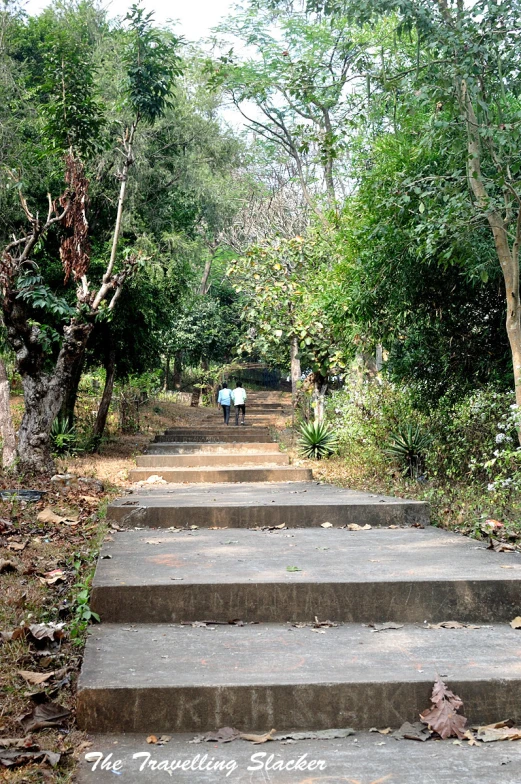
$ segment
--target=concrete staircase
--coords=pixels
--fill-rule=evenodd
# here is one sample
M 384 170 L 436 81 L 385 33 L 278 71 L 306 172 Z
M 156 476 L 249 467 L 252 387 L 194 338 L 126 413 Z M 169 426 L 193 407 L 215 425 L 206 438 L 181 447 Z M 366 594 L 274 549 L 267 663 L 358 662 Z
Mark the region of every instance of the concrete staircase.
M 172 484 L 140 488 L 110 505 L 107 517 L 122 529 L 104 545 L 94 578 L 91 605 L 103 620 L 89 635 L 78 690 L 78 723 L 94 733 L 143 733 L 131 742 L 145 750 L 144 737 L 151 733 L 191 733 L 231 726 L 247 730 L 397 727 L 429 706 L 433 680 L 439 674 L 462 699 L 470 723 L 487 723 L 507 718 L 521 723 L 521 635 L 508 622 L 521 612 L 521 557 L 516 553 L 495 553 L 464 537 L 429 527 L 429 508 L 423 503 L 344 490 L 302 479 L 301 469 L 289 465 L 273 440 L 249 441 L 248 433 L 257 434 L 257 426 L 221 428 L 234 441 L 214 440 L 212 415 L 206 422 L 180 439 L 179 429 L 168 434 L 169 441 L 157 440 L 139 461 L 134 478 L 154 473 L 188 485 Z M 375 744 L 360 737 L 366 752 L 353 762 L 352 776 L 336 762 L 348 758 L 347 741 L 321 749 L 338 777 L 323 781 L 376 780 L 384 768 L 374 766 Z M 481 758 L 466 778 L 442 773 L 432 778 L 415 778 L 413 782 L 516 782 L 501 771 L 485 775 Z M 264 782 L 273 780 L 244 773 L 242 778 L 192 773 L 179 779 L 188 784 L 209 784 L 213 781 Z M 389 749 L 395 772 L 384 779 L 392 784 L 413 783 Z M 195 753 L 181 734 L 175 736 L 167 756 Z M 85 768 L 79 782 L 113 780 Z M 282 784 L 297 784 L 305 779 L 296 774 L 272 779 Z M 434 627 L 445 620 L 470 625 L 453 629 Z M 272 416 L 282 422 L 284 407 L 277 404 Z M 427 751 L 420 762 L 415 750 L 413 765 L 428 764 Z M 114 751 L 107 739 L 99 738 L 99 746 Z M 378 631 L 382 623 L 392 623 L 396 628 Z M 122 749 L 132 743 L 118 735 Z M 139 773 L 126 781 L 143 781 Z M 333 624 L 314 627 L 317 620 Z

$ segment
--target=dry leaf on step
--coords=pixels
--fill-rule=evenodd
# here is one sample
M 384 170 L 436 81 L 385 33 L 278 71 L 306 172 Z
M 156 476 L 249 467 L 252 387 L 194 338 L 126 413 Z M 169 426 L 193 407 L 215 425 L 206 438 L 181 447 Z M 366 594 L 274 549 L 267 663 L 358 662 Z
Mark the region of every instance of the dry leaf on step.
M 521 729 L 512 726 L 513 722 L 508 720 L 477 727 L 476 739 L 485 742 L 490 742 L 510 740 L 521 740 Z
M 274 728 L 267 733 L 258 735 L 254 734 L 241 733 L 239 737 L 243 740 L 251 742 L 254 744 L 262 744 L 274 740 L 273 736 L 276 731 Z
M 403 628 L 403 624 L 398 624 L 394 622 L 386 622 L 379 624 L 369 624 L 373 631 L 374 632 L 378 632 L 390 630 L 394 630 Z
M 368 530 L 372 529 L 372 526 L 368 524 L 361 526 L 357 524 L 347 524 L 347 529 L 352 531 L 363 530 Z
M 329 522 L 325 522 L 321 524 L 322 529 L 323 528 L 331 528 L 334 526 Z
M 465 628 L 474 629 L 478 629 L 482 627 L 466 623 L 462 623 L 455 621 L 447 621 L 436 624 L 427 624 L 425 628 L 434 629 L 443 629 L 441 628 L 450 629 L 461 629 Z
M 521 629 L 521 616 L 517 616 L 517 617 L 513 619 L 510 623 L 510 626 L 514 629 Z
M 448 689 L 441 679 L 437 677 L 434 684 L 431 698 L 432 706 L 419 716 L 421 721 L 426 724 L 444 739 L 455 736 L 460 739 L 464 739 L 465 735 L 467 720 L 464 716 L 458 714 L 457 711 L 464 705 L 461 699 Z

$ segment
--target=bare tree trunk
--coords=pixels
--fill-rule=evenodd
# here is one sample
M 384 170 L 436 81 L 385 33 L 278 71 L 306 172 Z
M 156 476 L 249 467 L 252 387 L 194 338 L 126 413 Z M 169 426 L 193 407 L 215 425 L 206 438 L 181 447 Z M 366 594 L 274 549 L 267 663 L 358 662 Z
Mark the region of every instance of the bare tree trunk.
M 116 353 L 114 348 L 111 344 L 105 364 L 106 376 L 104 388 L 97 414 L 96 421 L 94 426 L 93 439 L 94 448 L 98 451 L 105 428 L 109 410 L 112 399 L 115 375 L 116 367 Z
M 470 190 L 474 195 L 478 207 L 485 212 L 493 237 L 496 251 L 503 275 L 506 299 L 506 329 L 511 351 L 514 379 L 516 402 L 521 411 L 521 313 L 520 290 L 520 272 L 519 268 L 521 239 L 521 207 L 518 206 L 514 242 L 510 248 L 508 233 L 508 224 L 497 209 L 489 207 L 490 199 L 481 173 L 481 149 L 478 119 L 465 81 L 461 79 L 459 86 L 460 99 L 466 121 L 468 138 L 468 179 Z M 518 426 L 518 434 L 521 444 L 521 426 Z
M 0 358 L 0 429 L 2 440 L 2 465 L 4 469 L 10 469 L 13 465 L 16 459 L 16 441 L 15 434 L 10 407 L 10 390 L 9 381 L 6 368 L 4 361 Z
M 51 441 L 50 434 L 53 423 L 61 408 L 66 390 L 71 383 L 71 377 L 74 372 L 78 362 L 83 355 L 88 338 L 93 328 L 92 324 L 73 320 L 64 330 L 64 338 L 53 374 L 42 372 L 43 358 L 42 346 L 39 341 L 37 328 L 30 327 L 31 339 L 21 342 L 19 332 L 12 341 L 15 346 L 24 392 L 24 413 L 18 435 L 17 454 L 21 470 L 34 473 L 54 471 L 54 463 L 51 453 Z
M 182 351 L 177 351 L 174 356 L 173 385 L 174 389 L 180 389 L 181 385 L 182 363 Z
M 74 412 L 78 394 L 78 390 L 84 363 L 84 355 L 82 354 L 77 363 L 71 375 L 71 379 L 69 387 L 65 390 L 64 399 L 59 415 L 62 419 L 66 420 L 67 423 L 71 428 L 74 423 Z
M 206 261 L 200 286 L 199 291 L 199 295 L 205 295 L 208 290 L 208 281 L 212 266 L 213 260 L 213 253 L 210 252 L 208 259 Z
M 301 368 L 300 359 L 298 355 L 298 340 L 295 335 L 291 340 L 290 348 L 291 368 L 291 378 L 292 396 L 293 404 L 295 405 L 297 398 L 297 394 L 298 390 L 297 385 L 301 378 Z
M 166 356 L 165 367 L 165 377 L 164 381 L 163 390 L 165 392 L 167 391 L 169 387 L 170 365 L 170 356 L 168 355 Z

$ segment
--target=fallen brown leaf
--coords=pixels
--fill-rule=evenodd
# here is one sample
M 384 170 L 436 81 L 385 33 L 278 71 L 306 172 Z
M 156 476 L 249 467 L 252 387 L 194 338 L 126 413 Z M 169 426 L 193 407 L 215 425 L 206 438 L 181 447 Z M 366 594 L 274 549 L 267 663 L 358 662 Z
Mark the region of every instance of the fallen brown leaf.
M 517 616 L 517 617 L 513 619 L 510 623 L 511 627 L 514 629 L 520 629 L 521 627 L 521 616 Z
M 151 735 L 146 738 L 146 742 L 149 744 L 157 744 L 158 740 L 156 736 L 155 735 Z
M 432 733 L 430 729 L 419 722 L 411 723 L 406 721 L 399 729 L 392 732 L 392 737 L 398 740 L 406 739 L 424 742 L 430 739 L 432 735 Z
M 39 685 L 43 683 L 48 680 L 54 675 L 54 671 L 47 673 L 41 673 L 30 671 L 25 671 L 23 670 L 18 672 L 21 677 L 29 683 L 33 685 Z
M 458 714 L 457 712 L 463 705 L 462 700 L 449 689 L 438 676 L 435 681 L 431 697 L 432 706 L 419 716 L 421 721 L 426 724 L 436 732 L 443 739 L 455 736 L 460 739 L 464 739 L 465 735 L 467 720 L 464 716 Z
M 273 736 L 276 731 L 274 728 L 267 733 L 261 734 L 262 735 L 244 733 L 240 733 L 240 739 L 245 740 L 251 742 L 256 745 L 262 744 L 274 740 Z
M 59 726 L 62 724 L 64 719 L 70 715 L 70 711 L 57 703 L 51 702 L 36 704 L 28 713 L 21 716 L 19 720 L 21 724 L 26 732 L 32 732 L 43 728 Z
M 7 549 L 18 552 L 20 552 L 24 550 L 27 544 L 27 540 L 26 542 L 21 542 L 11 541 L 13 542 L 8 542 L 7 547 Z
M 403 624 L 398 624 L 394 622 L 387 622 L 379 624 L 368 624 L 370 628 L 372 628 L 373 632 L 378 632 L 403 628 Z
M 329 522 L 325 522 L 321 524 L 322 529 L 323 528 L 331 528 L 334 526 Z
M 368 524 L 361 526 L 357 524 L 349 524 L 346 526 L 348 530 L 354 531 L 361 530 L 368 530 L 372 529 L 372 525 Z
M 476 626 L 471 624 L 456 622 L 458 621 L 448 621 L 435 624 L 427 624 L 425 628 L 434 629 L 443 629 L 441 628 L 450 629 L 463 629 L 461 628 L 478 629 L 482 627 Z

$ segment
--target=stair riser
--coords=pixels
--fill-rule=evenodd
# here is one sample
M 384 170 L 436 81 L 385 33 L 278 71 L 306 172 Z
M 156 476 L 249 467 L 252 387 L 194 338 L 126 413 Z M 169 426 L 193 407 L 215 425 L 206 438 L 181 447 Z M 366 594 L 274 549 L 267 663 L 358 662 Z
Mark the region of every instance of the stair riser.
M 353 523 L 361 525 L 369 524 L 373 527 L 395 525 L 410 525 L 416 523 L 429 525 L 429 505 L 403 504 L 374 506 L 362 505 L 322 505 L 296 506 L 271 504 L 267 506 L 225 506 L 219 507 L 199 506 L 161 507 L 129 506 L 108 506 L 107 517 L 123 526 L 133 527 L 137 526 L 162 527 L 196 525 L 203 528 L 215 526 L 233 528 L 243 528 L 259 526 L 274 526 L 285 523 L 287 527 L 303 527 L 318 526 L 325 522 L 330 522 L 334 525 L 345 525 Z
M 78 696 L 77 720 L 81 729 L 98 732 L 115 732 L 160 733 L 209 731 L 224 726 L 232 726 L 243 730 L 292 729 L 321 729 L 349 727 L 359 730 L 375 727 L 398 727 L 405 721 L 416 722 L 419 714 L 429 706 L 433 680 L 421 682 L 373 682 L 288 685 L 195 687 L 95 689 L 80 688 Z M 465 715 L 471 724 L 485 724 L 497 721 L 498 716 L 507 716 L 517 724 L 521 721 L 521 680 L 498 680 L 480 681 L 448 681 L 449 687 L 463 699 Z M 230 678 L 233 679 L 233 662 L 230 662 Z M 252 674 L 255 669 L 255 661 L 251 660 Z
M 280 465 L 289 465 L 289 456 L 280 453 L 266 454 L 260 453 L 256 455 L 238 454 L 231 454 L 221 455 L 217 454 L 187 455 L 159 455 L 141 456 L 136 459 L 136 463 L 138 467 L 150 467 L 155 468 L 172 467 L 182 467 L 213 466 L 220 467 L 232 465 L 251 466 L 260 465 L 264 465 L 268 463 Z
M 191 469 L 184 469 L 172 471 L 167 468 L 149 469 L 134 469 L 129 472 L 129 480 L 134 482 L 147 480 L 151 475 L 158 475 L 166 481 L 174 483 L 217 483 L 260 482 L 303 481 L 312 481 L 312 469 L 297 468 L 287 469 L 255 468 L 246 469 L 225 469 L 221 470 Z
M 401 623 L 423 623 L 426 618 L 432 623 L 454 620 L 467 623 L 507 623 L 518 614 L 521 603 L 521 583 L 517 581 L 460 581 L 444 581 L 363 583 L 251 584 L 193 584 L 173 583 L 151 586 L 94 586 L 91 597 L 91 607 L 107 623 L 172 623 L 211 620 L 225 622 L 235 619 L 251 622 L 313 622 L 315 618 L 337 622 L 368 623 L 394 622 Z M 447 629 L 447 634 L 458 633 Z
M 263 442 L 270 441 L 269 433 L 265 430 L 257 431 L 243 429 L 241 430 L 237 429 L 229 430 L 224 428 L 214 432 L 199 431 L 195 432 L 186 431 L 172 433 L 168 433 L 155 437 L 154 443 L 161 443 L 186 442 L 201 443 L 206 441 L 227 443 L 228 442 L 247 443 L 248 441 L 259 442 Z
M 151 455 L 184 455 L 197 454 L 201 452 L 225 455 L 235 455 L 239 456 L 246 452 L 279 454 L 279 445 L 276 443 L 233 443 L 224 445 L 217 443 L 210 444 L 196 443 L 191 444 L 189 443 L 183 445 L 170 442 L 166 442 L 162 444 L 152 444 L 148 446 L 146 454 Z

